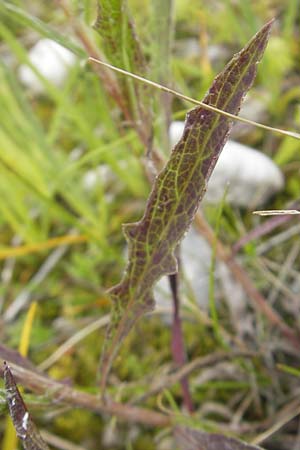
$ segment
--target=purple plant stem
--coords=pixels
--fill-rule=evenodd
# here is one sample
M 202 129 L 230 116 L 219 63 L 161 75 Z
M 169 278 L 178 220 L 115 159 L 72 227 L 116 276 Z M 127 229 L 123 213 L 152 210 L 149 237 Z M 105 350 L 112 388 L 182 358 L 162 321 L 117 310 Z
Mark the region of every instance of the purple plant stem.
M 182 324 L 180 316 L 180 300 L 178 292 L 179 276 L 178 272 L 175 274 L 169 275 L 169 282 L 173 300 L 173 313 L 172 334 L 172 338 L 171 347 L 173 359 L 177 367 L 177 368 L 182 366 L 186 363 L 187 359 L 185 350 L 184 343 L 182 328 Z M 188 378 L 184 376 L 180 381 L 182 392 L 184 405 L 189 413 L 193 413 L 194 409 L 189 387 Z

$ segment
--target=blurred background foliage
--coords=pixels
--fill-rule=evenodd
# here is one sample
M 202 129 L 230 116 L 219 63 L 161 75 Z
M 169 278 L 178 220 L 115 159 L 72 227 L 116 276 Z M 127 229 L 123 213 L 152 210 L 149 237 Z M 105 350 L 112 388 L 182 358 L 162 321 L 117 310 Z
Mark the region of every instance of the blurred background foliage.
M 147 140 L 153 139 L 153 147 L 166 156 L 170 150 L 167 129 L 170 110 L 172 119 L 182 119 L 190 105 L 179 100 L 165 101 L 162 95 L 123 77 L 110 74 L 128 96 L 132 122 L 127 119 L 99 76 L 99 69 L 86 62 L 90 47 L 109 61 L 174 88 L 191 97 L 201 99 L 215 76 L 234 52 L 238 51 L 265 22 L 273 17 L 277 19 L 257 80 L 248 98 L 259 102 L 260 108 L 253 118 L 278 127 L 300 130 L 300 45 L 299 35 L 300 5 L 298 0 L 211 0 L 176 0 L 170 17 L 167 3 L 151 0 L 128 0 L 128 10 L 134 23 L 143 62 L 134 67 L 135 56 L 129 56 L 132 46 L 127 43 L 130 30 L 123 22 L 114 24 L 114 40 L 109 49 L 104 37 L 91 27 L 96 21 L 97 0 L 34 1 L 3 1 L 0 5 L 0 229 L 1 236 L 0 340 L 8 346 L 17 349 L 29 304 L 38 300 L 38 310 L 32 326 L 29 355 L 33 363 L 40 364 L 54 352 L 58 346 L 80 329 L 109 312 L 109 304 L 105 290 L 120 279 L 125 262 L 125 244 L 121 224 L 136 220 L 141 216 L 150 187 L 143 162 L 147 149 Z M 107 425 L 92 414 L 52 405 L 45 399 L 36 403 L 28 396 L 28 406 L 43 412 L 42 421 L 54 432 L 89 449 L 110 448 L 158 449 L 151 431 L 117 424 L 113 420 Z M 170 336 L 168 327 L 154 316 L 140 322 L 127 340 L 116 365 L 115 395 L 118 400 L 130 399 L 143 391 L 146 380 L 170 362 Z M 286 177 L 286 187 L 268 206 L 282 208 L 300 197 L 299 141 L 247 127 L 235 126 L 235 133 L 242 141 L 261 149 L 278 163 Z M 49 376 L 70 380 L 92 391 L 96 390 L 97 370 L 103 335 L 103 330 L 92 333 L 49 368 Z M 72 51 L 77 58 L 63 85 L 57 86 L 46 78 L 29 62 L 29 50 L 38 40 L 47 37 Z M 185 311 L 184 331 L 190 358 L 218 349 L 219 344 L 190 303 Z M 215 399 L 223 403 L 249 389 L 249 368 L 241 366 L 240 370 L 245 372 L 245 382 L 212 382 L 193 387 L 193 398 L 198 404 Z M 227 246 L 233 244 L 260 221 L 250 211 L 233 209 L 228 205 L 222 218 L 220 237 Z M 268 289 L 254 246 L 244 249 L 244 261 L 259 288 Z M 21 64 L 29 64 L 43 87 L 37 95 L 21 83 L 19 77 Z M 259 390 L 263 390 L 270 378 L 263 368 L 251 366 Z M 261 401 L 259 410 L 248 412 L 247 420 L 261 420 L 270 413 L 268 405 Z M 283 249 L 274 248 L 272 262 L 280 266 L 284 260 Z M 224 325 L 233 333 L 225 306 L 220 312 Z M 215 208 L 209 208 L 207 214 L 211 224 L 215 222 Z M 107 7 L 108 16 L 115 1 L 98 1 Z M 175 387 L 171 394 L 180 405 L 180 391 Z M 117 383 L 121 379 L 129 380 L 127 386 Z M 2 438 L 5 432 L 2 420 L 0 431 Z M 165 22 L 171 19 L 174 24 L 167 28 Z M 148 406 L 155 406 L 155 400 L 148 400 Z M 299 320 L 291 316 L 292 325 Z

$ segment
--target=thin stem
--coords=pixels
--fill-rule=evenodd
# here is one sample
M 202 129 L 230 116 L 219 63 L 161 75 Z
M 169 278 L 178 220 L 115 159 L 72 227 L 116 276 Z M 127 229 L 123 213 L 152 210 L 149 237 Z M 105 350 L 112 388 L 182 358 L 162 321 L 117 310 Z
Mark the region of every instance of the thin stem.
M 171 425 L 171 419 L 167 416 L 160 413 L 115 402 L 102 402 L 99 397 L 80 391 L 74 389 L 62 383 L 56 381 L 46 376 L 32 371 L 8 361 L 11 370 L 16 380 L 22 384 L 22 386 L 36 393 L 47 395 L 52 399 L 58 402 L 64 403 L 89 410 L 97 413 L 114 415 L 118 418 L 130 422 L 140 423 L 152 426 L 167 426 Z M 4 360 L 0 358 L 0 375 L 3 375 L 4 367 Z
M 174 372 L 163 377 L 154 380 L 148 391 L 134 401 L 135 404 L 146 401 L 150 397 L 158 394 L 165 389 L 169 389 L 173 385 L 179 382 L 197 370 L 203 369 L 208 367 L 215 366 L 219 363 L 229 360 L 231 361 L 236 358 L 251 358 L 259 356 L 257 353 L 246 350 L 232 350 L 229 352 L 217 352 L 204 356 L 199 357 L 179 368 Z
M 179 277 L 178 273 L 169 275 L 169 281 L 172 295 L 173 299 L 173 313 L 172 336 L 172 351 L 173 359 L 178 368 L 185 364 L 187 359 L 185 350 L 184 345 L 184 341 L 182 329 L 182 324 L 180 316 L 180 301 L 178 291 L 178 285 Z M 184 404 L 187 410 L 192 413 L 194 409 L 189 387 L 188 378 L 184 376 L 180 381 L 181 386 L 183 395 Z
M 271 324 L 275 325 L 280 331 L 293 345 L 296 349 L 300 350 L 300 340 L 292 328 L 291 328 L 285 323 L 277 312 L 268 304 L 266 300 L 256 288 L 247 274 L 230 253 L 218 239 L 216 242 L 216 254 L 220 260 L 226 263 L 236 280 L 239 282 L 255 305 L 265 316 Z M 215 241 L 215 237 L 213 232 L 201 213 L 198 211 L 194 219 L 194 223 L 199 232 L 204 236 L 211 245 L 213 245 Z
M 276 128 L 235 115 L 199 101 L 192 98 L 160 84 L 159 84 L 127 71 L 119 68 L 90 56 L 88 59 L 90 61 L 99 64 L 130 77 L 173 95 L 184 100 L 203 107 L 205 109 L 222 115 L 231 119 L 232 120 L 237 121 L 260 128 L 276 133 L 294 138 L 300 141 L 300 134 L 294 132 Z

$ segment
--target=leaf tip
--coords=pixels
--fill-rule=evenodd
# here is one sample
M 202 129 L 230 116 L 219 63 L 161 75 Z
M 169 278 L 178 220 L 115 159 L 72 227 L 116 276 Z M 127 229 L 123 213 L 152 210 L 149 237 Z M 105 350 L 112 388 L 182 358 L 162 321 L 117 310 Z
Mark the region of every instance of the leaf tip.
M 260 31 L 257 32 L 260 34 L 266 34 L 267 38 L 268 38 L 270 32 L 273 25 L 276 20 L 276 18 L 273 18 L 264 24 Z
M 3 361 L 3 376 L 5 380 L 7 378 L 7 374 L 10 373 L 11 373 L 10 368 L 7 362 L 8 361 Z

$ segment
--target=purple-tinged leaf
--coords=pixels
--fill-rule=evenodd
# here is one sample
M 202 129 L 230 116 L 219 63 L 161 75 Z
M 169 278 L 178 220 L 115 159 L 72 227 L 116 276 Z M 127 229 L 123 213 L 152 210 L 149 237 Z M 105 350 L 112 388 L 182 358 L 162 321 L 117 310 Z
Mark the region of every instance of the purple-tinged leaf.
M 110 290 L 111 298 L 113 302 L 112 317 L 102 355 L 101 376 L 102 391 L 104 390 L 111 364 L 122 341 L 139 317 L 154 309 L 154 302 L 152 291 L 153 286 L 162 275 L 177 273 L 177 264 L 174 252 L 190 225 L 206 190 L 207 183 L 230 132 L 232 121 L 228 118 L 199 106 L 192 110 L 187 114 L 183 136 L 173 150 L 165 167 L 156 178 L 142 219 L 138 222 L 124 225 L 124 233 L 128 242 L 129 252 L 127 268 L 121 282 Z M 238 114 L 243 98 L 253 83 L 256 73 L 256 65 L 263 55 L 272 23 L 270 21 L 257 33 L 241 52 L 234 56 L 225 68 L 215 79 L 208 93 L 204 99 L 205 103 L 234 114 Z
M 177 426 L 174 431 L 177 443 L 182 450 L 264 450 L 260 447 L 254 446 L 243 442 L 237 439 L 232 438 L 219 434 L 203 432 L 203 431 L 192 429 L 185 427 Z
M 97 0 L 97 16 L 94 28 L 103 39 L 104 49 L 107 56 L 117 67 L 126 68 L 127 64 L 131 70 L 135 72 L 140 72 L 144 70 L 146 65 L 146 60 L 136 34 L 134 26 L 128 12 L 127 0 Z
M 33 422 L 20 393 L 18 389 L 14 377 L 9 367 L 5 362 L 4 366 L 4 370 L 5 392 L 10 414 L 17 434 L 22 443 L 25 450 L 49 450 L 49 448 L 42 438 L 38 430 Z

